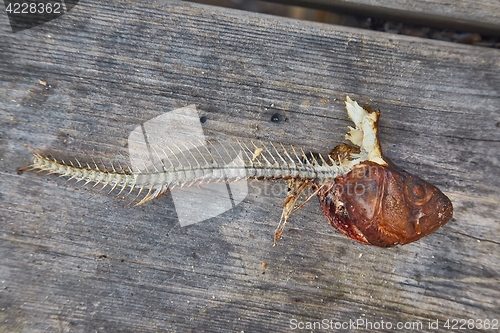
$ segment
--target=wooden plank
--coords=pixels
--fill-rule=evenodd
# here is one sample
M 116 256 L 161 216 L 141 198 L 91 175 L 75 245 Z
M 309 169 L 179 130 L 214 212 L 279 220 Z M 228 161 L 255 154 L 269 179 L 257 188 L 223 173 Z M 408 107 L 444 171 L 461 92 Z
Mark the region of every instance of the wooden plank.
M 0 331 L 13 332 L 140 332 L 163 331 L 247 332 L 290 331 L 295 320 L 305 322 L 325 320 L 340 323 L 365 319 L 374 325 L 419 322 L 429 331 L 429 322 L 438 320 L 441 330 L 446 319 L 499 319 L 500 149 L 500 51 L 328 25 L 324 25 L 179 2 L 83 1 L 65 16 L 39 27 L 12 35 L 5 16 L 1 16 L 0 149 L 0 253 Z M 342 102 L 347 93 L 358 102 L 382 109 L 381 140 L 387 156 L 403 168 L 434 183 L 450 196 L 455 208 L 453 221 L 432 235 L 413 244 L 389 250 L 355 244 L 329 227 L 314 200 L 294 215 L 279 246 L 272 248 L 272 235 L 280 214 L 286 183 L 249 182 L 250 195 L 232 210 L 202 223 L 180 228 L 170 194 L 142 207 L 124 209 L 100 195 L 88 200 L 88 194 L 57 178 L 15 172 L 31 160 L 23 143 L 69 155 L 126 150 L 127 136 L 137 125 L 173 109 L 195 103 L 207 120 L 202 127 L 207 136 L 278 141 L 325 153 L 342 141 L 348 123 Z M 282 122 L 271 122 L 274 113 L 282 114 Z M 385 326 L 372 331 L 393 331 Z M 49 83 L 50 87 L 39 84 L 40 78 Z
M 271 2 L 277 2 L 289 5 L 296 5 L 326 9 L 346 12 L 355 15 L 373 17 L 377 17 L 404 22 L 409 21 L 413 23 L 446 28 L 462 31 L 469 32 L 477 31 L 482 33 L 498 35 L 500 32 L 500 2 L 493 0 L 482 0 L 478 1 L 466 0 L 423 0 L 409 1 L 387 0 L 296 0 L 289 1 L 276 0 L 271 0 Z

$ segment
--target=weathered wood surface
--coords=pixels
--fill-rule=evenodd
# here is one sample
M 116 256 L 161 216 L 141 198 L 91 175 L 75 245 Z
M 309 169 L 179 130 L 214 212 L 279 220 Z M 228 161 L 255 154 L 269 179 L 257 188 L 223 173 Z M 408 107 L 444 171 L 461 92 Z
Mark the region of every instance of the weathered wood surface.
M 500 207 L 500 51 L 232 11 L 181 2 L 82 2 L 69 13 L 42 26 L 12 35 L 5 16 L 1 16 L 0 199 L 0 332 L 200 332 L 289 332 L 291 320 L 348 322 L 359 318 L 375 322 L 422 322 L 426 331 L 429 320 L 439 320 L 441 327 L 446 319 L 500 319 Z M 326 153 L 342 140 L 348 123 L 342 102 L 346 95 L 382 110 L 380 133 L 385 154 L 402 167 L 434 183 L 450 196 L 455 206 L 455 217 L 445 227 L 416 243 L 388 250 L 355 244 L 329 226 L 314 199 L 294 215 L 279 246 L 272 248 L 272 235 L 280 215 L 285 185 L 281 183 L 250 182 L 250 195 L 235 208 L 208 221 L 180 228 L 170 194 L 141 207 L 124 209 L 100 195 L 88 200 L 88 194 L 54 177 L 15 172 L 31 161 L 23 143 L 67 154 L 124 150 L 129 131 L 148 120 L 177 107 L 195 103 L 208 120 L 202 125 L 207 135 L 279 141 Z M 270 122 L 276 112 L 289 121 Z M 50 83 L 50 90 L 39 84 L 40 78 Z
M 411 1 L 389 0 L 294 0 L 290 1 L 280 0 L 268 0 L 268 1 L 306 6 L 311 6 L 336 10 L 347 11 L 353 14 L 380 17 L 402 21 L 409 20 L 415 23 L 432 25 L 466 31 L 476 31 L 496 34 L 500 33 L 500 2 L 496 0 L 482 0 L 478 1 L 470 0 L 419 0 Z

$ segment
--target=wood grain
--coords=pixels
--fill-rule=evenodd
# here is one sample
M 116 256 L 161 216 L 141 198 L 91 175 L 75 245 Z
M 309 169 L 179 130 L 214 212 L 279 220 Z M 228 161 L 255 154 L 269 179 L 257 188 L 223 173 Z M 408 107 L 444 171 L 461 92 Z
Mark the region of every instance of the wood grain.
M 283 3 L 289 5 L 297 5 L 309 7 L 314 7 L 346 12 L 356 15 L 365 15 L 371 17 L 378 17 L 395 20 L 399 22 L 405 22 L 409 21 L 413 23 L 447 28 L 467 32 L 475 31 L 490 34 L 498 35 L 500 32 L 500 3 L 495 0 L 482 0 L 478 1 L 464 0 L 419 0 L 413 1 L 381 0 L 294 0 L 290 1 L 278 0 L 271 0 L 269 1 Z
M 0 332 L 289 332 L 291 320 L 347 322 L 360 319 L 376 322 L 421 322 L 427 331 L 429 320 L 461 319 L 499 319 L 500 229 L 500 51 L 272 17 L 174 1 L 141 2 L 127 1 L 82 1 L 71 12 L 42 26 L 12 35 L 6 17 L 1 15 L 0 60 L 0 173 Z M 195 103 L 207 120 L 202 126 L 207 137 L 258 139 L 289 143 L 323 153 L 342 141 L 348 122 L 342 102 L 347 94 L 358 102 L 382 109 L 380 135 L 385 154 L 400 166 L 440 187 L 454 201 L 455 218 L 434 234 L 415 243 L 390 250 L 354 244 L 329 226 L 314 199 L 294 215 L 278 247 L 272 248 L 272 236 L 281 212 L 286 183 L 249 182 L 250 193 L 243 203 L 219 216 L 187 227 L 180 228 L 170 194 L 142 207 L 124 209 L 100 195 L 87 200 L 89 193 L 54 177 L 15 172 L 31 160 L 24 143 L 68 155 L 124 151 L 129 132 L 144 122 L 173 109 Z M 275 113 L 282 115 L 282 122 L 270 121 Z M 41 78 L 50 84 L 49 88 L 38 83 Z

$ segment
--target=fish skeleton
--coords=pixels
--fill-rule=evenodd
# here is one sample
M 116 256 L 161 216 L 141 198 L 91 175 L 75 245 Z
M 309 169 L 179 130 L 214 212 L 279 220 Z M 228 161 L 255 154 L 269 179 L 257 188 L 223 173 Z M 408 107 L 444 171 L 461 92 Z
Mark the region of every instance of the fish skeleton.
M 106 164 L 91 157 L 92 163 L 82 163 L 76 158 L 56 158 L 38 150 L 30 149 L 34 155 L 32 164 L 21 169 L 54 174 L 86 184 L 102 185 L 100 192 L 109 187 L 108 194 L 119 191 L 114 197 L 124 201 L 136 189 L 138 194 L 129 204 L 141 205 L 177 187 L 198 186 L 212 182 L 229 182 L 244 179 L 273 180 L 289 180 L 289 188 L 279 223 L 274 235 L 274 245 L 280 239 L 291 214 L 302 207 L 308 200 L 317 194 L 322 211 L 332 226 L 348 237 L 363 244 L 387 247 L 413 242 L 433 232 L 450 220 L 453 213 L 452 203 L 438 188 L 398 167 L 383 155 L 378 136 L 378 123 L 380 112 L 367 107 L 363 108 L 346 96 L 345 103 L 348 115 L 356 127 L 350 127 L 346 137 L 351 143 L 338 145 L 326 156 L 319 154 L 306 154 L 303 150 L 278 144 L 258 142 L 247 143 L 238 141 L 236 146 L 213 142 L 208 144 L 188 142 L 179 145 L 152 148 L 160 163 L 153 164 L 145 162 L 142 167 L 123 166 L 118 162 Z M 309 193 L 301 203 L 297 203 L 304 193 Z

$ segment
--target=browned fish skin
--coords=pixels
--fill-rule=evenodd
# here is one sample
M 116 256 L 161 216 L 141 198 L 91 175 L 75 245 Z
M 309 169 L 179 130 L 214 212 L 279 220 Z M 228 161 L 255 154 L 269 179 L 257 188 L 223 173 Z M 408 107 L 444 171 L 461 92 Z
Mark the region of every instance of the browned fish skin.
M 387 166 L 382 166 L 372 162 L 366 161 L 354 167 L 352 171 L 345 175 L 337 177 L 334 181 L 334 185 L 329 192 L 325 186 L 318 194 L 322 210 L 330 223 L 338 230 L 350 238 L 364 244 L 374 245 L 382 247 L 390 247 L 400 244 L 406 244 L 417 240 L 435 231 L 451 219 L 453 212 L 451 201 L 439 189 L 427 182 L 403 170 L 389 161 Z

